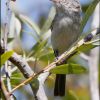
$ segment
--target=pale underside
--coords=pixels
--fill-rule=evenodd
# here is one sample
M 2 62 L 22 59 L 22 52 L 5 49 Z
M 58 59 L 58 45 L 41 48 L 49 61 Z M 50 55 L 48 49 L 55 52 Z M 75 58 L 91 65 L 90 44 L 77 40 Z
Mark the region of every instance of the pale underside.
M 58 14 L 55 18 L 57 19 L 55 20 L 54 20 L 52 32 L 51 39 L 51 43 L 54 50 L 58 50 L 59 54 L 59 55 L 66 51 L 67 50 L 68 50 L 71 45 L 78 39 L 80 32 L 79 33 L 80 27 L 80 15 L 79 17 L 73 16 L 73 18 L 70 17 L 66 15 L 61 15 L 60 13 L 60 17 Z

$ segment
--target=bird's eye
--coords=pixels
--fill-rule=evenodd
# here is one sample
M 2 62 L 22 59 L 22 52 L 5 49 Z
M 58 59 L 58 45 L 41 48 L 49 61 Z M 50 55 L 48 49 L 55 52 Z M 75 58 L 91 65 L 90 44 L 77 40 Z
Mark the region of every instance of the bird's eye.
M 80 6 L 76 6 L 77 9 L 80 9 Z
M 49 0 L 55 3 L 59 3 L 61 1 L 59 0 Z

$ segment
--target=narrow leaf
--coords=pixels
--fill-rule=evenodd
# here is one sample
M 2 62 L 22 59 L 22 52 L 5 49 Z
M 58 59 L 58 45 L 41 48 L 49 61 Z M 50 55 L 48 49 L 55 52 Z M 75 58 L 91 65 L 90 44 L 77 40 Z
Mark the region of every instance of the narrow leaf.
M 50 70 L 51 73 L 60 74 L 81 74 L 87 72 L 85 68 L 85 67 L 82 66 L 77 64 L 63 64 L 65 65 L 56 66 L 56 68 Z
M 55 16 L 55 8 L 53 6 L 50 10 L 48 17 L 41 31 L 41 33 L 44 33 L 48 31 Z
M 100 45 L 95 45 L 95 43 L 90 42 L 88 43 L 87 41 L 87 43 L 83 45 L 78 48 L 77 47 L 77 51 L 83 52 L 87 52 L 94 48 L 99 46 Z
M 20 14 L 18 17 L 25 23 L 38 34 L 36 34 L 37 36 L 40 35 L 40 29 L 36 24 L 35 22 L 34 22 L 26 16 Z
M 36 56 L 40 54 L 38 53 L 44 48 L 47 43 L 47 40 L 43 40 L 45 41 L 38 42 L 35 44 L 31 50 L 32 52 L 31 51 L 28 55 L 28 57 L 34 56 L 32 55 Z
M 79 99 L 75 92 L 71 90 L 68 90 L 65 98 L 68 100 L 79 100 Z
M 78 48 L 77 47 L 77 51 L 83 52 L 87 52 L 96 47 L 95 45 L 90 44 L 87 44 L 83 45 Z
M 5 53 L 1 55 L 1 62 L 0 67 L 11 57 L 14 52 L 12 51 L 9 51 L 5 52 Z
M 95 8 L 99 1 L 100 0 L 94 0 L 88 8 L 83 19 L 81 23 L 80 32 L 81 34 L 89 18 L 92 14 Z
M 39 57 L 39 61 L 40 60 L 47 62 L 49 59 L 49 61 L 53 61 L 55 57 L 54 58 L 54 53 L 53 52 L 49 52 L 44 54 L 43 54 Z

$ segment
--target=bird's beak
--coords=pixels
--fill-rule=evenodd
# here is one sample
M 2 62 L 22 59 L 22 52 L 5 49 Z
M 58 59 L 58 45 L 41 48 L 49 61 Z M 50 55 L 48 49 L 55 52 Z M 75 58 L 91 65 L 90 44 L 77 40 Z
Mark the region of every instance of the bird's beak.
M 55 3 L 59 2 L 61 0 L 49 0 Z

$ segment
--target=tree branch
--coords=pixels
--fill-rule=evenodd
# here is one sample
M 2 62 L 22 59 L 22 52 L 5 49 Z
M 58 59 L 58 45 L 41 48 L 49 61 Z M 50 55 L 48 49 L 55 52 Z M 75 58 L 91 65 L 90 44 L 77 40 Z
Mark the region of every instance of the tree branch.
M 100 50 L 99 52 L 100 48 L 100 47 L 96 47 L 98 48 L 93 48 L 95 49 L 91 50 L 89 57 L 88 64 L 89 62 L 89 77 L 90 81 L 89 79 L 90 83 L 90 86 L 91 100 L 99 100 L 100 99 L 99 90 L 99 77 L 98 79 L 99 75 L 99 70 L 98 66 L 99 62 L 99 54 Z M 99 24 L 100 20 L 99 18 L 100 18 L 99 12 L 100 10 L 100 2 L 99 2 L 94 12 L 93 17 L 92 25 L 92 29 L 96 27 L 100 27 L 100 22 Z M 100 37 L 99 38 L 100 40 Z
M 10 61 L 15 65 L 16 65 L 21 72 L 24 76 L 26 78 L 28 78 L 32 76 L 32 75 L 36 75 L 35 74 L 29 66 L 25 60 L 15 53 L 10 57 L 9 61 Z M 49 72 L 45 72 L 47 73 L 41 73 L 38 78 L 37 80 L 39 81 L 39 89 L 38 87 L 35 91 L 34 87 L 33 83 L 34 85 L 34 81 L 32 81 L 31 80 L 30 85 L 34 94 L 34 96 L 35 100 L 41 100 L 41 98 L 44 99 L 42 100 L 47 100 L 47 97 L 44 90 L 44 83 L 47 78 L 49 74 Z M 3 54 L 5 50 L 3 46 L 3 41 L 1 40 L 0 50 L 0 54 Z M 15 86 L 17 87 L 13 89 L 9 95 L 13 93 L 14 90 L 17 90 L 15 89 L 19 87 Z M 41 96 L 42 94 L 44 96 L 41 97 Z M 23 84 L 21 85 L 26 85 L 24 84 Z
M 5 100 L 10 100 L 10 96 L 8 91 L 7 91 L 3 81 L 2 79 L 0 83 L 1 89 L 2 94 L 3 92 L 3 96 Z
M 27 84 L 34 78 L 41 74 L 49 71 L 56 66 L 57 63 L 62 62 L 63 59 L 64 61 L 67 57 L 67 59 L 76 52 L 75 50 L 81 46 L 88 42 L 96 35 L 100 33 L 100 28 L 98 28 L 94 30 L 83 39 L 81 40 L 73 47 L 68 51 L 64 52 L 59 58 L 58 56 L 58 59 L 54 62 L 45 67 L 45 68 L 38 73 L 36 74 L 34 74 L 30 68 L 25 62 L 25 60 L 24 62 L 21 58 L 19 61 L 19 58 L 17 56 L 13 55 L 9 60 L 13 63 L 18 66 L 18 67 L 26 78 L 29 78 L 27 79 L 23 82 L 17 86 L 13 89 L 12 89 L 11 93 L 15 92 L 14 91 L 22 86 L 25 86 L 23 85 Z M 2 45 L 1 47 L 0 45 L 1 53 L 3 50 Z M 29 72 L 25 69 L 29 69 L 30 71 Z
M 27 78 L 34 74 L 34 73 L 25 60 L 15 53 L 10 57 L 9 62 L 10 60 L 13 64 L 17 66 L 20 71 L 21 71 L 25 78 Z M 5 50 L 5 48 L 3 46 L 3 41 L 1 40 L 0 50 L 0 54 L 3 54 Z
M 26 78 L 28 78 L 34 74 L 34 73 L 25 60 L 20 57 L 20 56 L 15 53 L 10 57 L 9 61 L 10 61 L 15 65 L 16 65 L 21 72 L 24 76 Z M 3 54 L 5 50 L 4 46 L 3 45 L 3 41 L 1 39 L 0 50 L 0 54 Z M 33 87 L 31 82 L 30 85 L 33 91 Z M 34 94 L 34 91 L 33 92 Z

